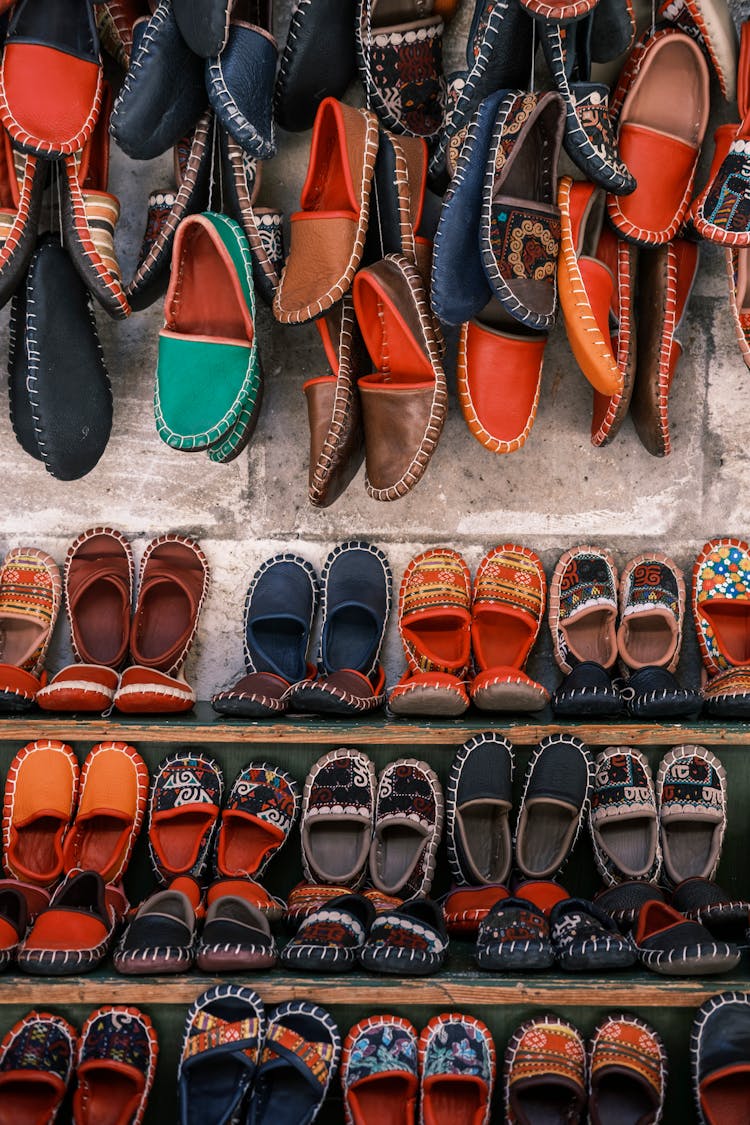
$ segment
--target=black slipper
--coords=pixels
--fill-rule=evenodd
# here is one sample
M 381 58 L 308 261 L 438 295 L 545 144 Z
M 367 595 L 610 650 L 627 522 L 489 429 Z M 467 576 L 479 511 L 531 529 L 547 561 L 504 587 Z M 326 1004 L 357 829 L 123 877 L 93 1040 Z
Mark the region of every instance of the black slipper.
M 592 661 L 585 661 L 575 666 L 552 696 L 551 705 L 556 716 L 561 717 L 587 716 L 598 717 L 621 717 L 624 713 L 624 706 L 620 694 L 614 686 L 609 672 L 600 665 Z
M 640 669 L 631 675 L 621 695 L 626 702 L 628 713 L 635 719 L 661 719 L 694 716 L 702 709 L 703 701 L 699 691 L 680 687 L 674 675 L 665 668 L 651 666 Z

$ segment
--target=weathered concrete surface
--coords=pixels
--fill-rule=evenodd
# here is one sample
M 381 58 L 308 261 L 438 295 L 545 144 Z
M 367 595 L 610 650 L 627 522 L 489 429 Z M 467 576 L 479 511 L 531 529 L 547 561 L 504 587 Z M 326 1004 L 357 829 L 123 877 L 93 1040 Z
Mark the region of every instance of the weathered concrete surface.
M 69 543 L 85 526 L 108 522 L 132 537 L 137 556 L 151 537 L 170 529 L 198 536 L 212 565 L 213 584 L 188 672 L 202 698 L 237 677 L 242 667 L 241 624 L 245 590 L 254 568 L 274 551 L 291 546 L 320 566 L 331 546 L 349 536 L 364 536 L 383 546 L 393 563 L 396 590 L 408 558 L 424 547 L 443 542 L 460 548 L 473 569 L 489 546 L 515 540 L 539 550 L 549 572 L 561 550 L 580 540 L 610 545 L 621 563 L 648 546 L 668 550 L 687 568 L 706 535 L 721 533 L 744 534 L 748 529 L 747 478 L 748 373 L 738 352 L 728 307 L 723 253 L 707 246 L 682 334 L 685 350 L 670 400 L 674 453 L 663 461 L 651 457 L 641 446 L 629 419 L 612 445 L 598 451 L 589 442 L 591 392 L 572 358 L 561 323 L 552 334 L 546 355 L 541 400 L 536 425 L 524 450 L 505 458 L 486 452 L 469 434 L 453 398 L 446 429 L 425 479 L 411 495 L 394 505 L 379 504 L 366 497 L 361 473 L 335 507 L 320 513 L 306 500 L 307 428 L 302 379 L 325 369 L 315 328 L 280 328 L 264 307 L 258 313 L 258 330 L 267 383 L 262 416 L 250 449 L 230 466 L 213 466 L 205 456 L 174 453 L 159 440 L 154 427 L 152 400 L 160 306 L 115 325 L 97 313 L 115 395 L 115 419 L 111 442 L 99 466 L 85 480 L 69 484 L 56 482 L 16 444 L 9 422 L 0 420 L 0 449 L 6 484 L 0 511 L 0 548 L 36 543 L 62 561 Z M 113 150 L 111 185 L 124 209 L 117 242 L 127 277 L 140 242 L 149 190 L 169 184 L 169 158 L 139 166 Z M 281 155 L 264 170 L 263 201 L 281 202 L 288 213 L 296 207 L 306 168 L 309 137 L 281 135 Z M 471 4 L 448 35 L 447 69 L 460 66 Z M 389 632 L 385 658 L 391 683 L 398 677 L 403 663 L 394 619 Z M 545 629 L 533 666 L 551 687 L 556 682 Z M 67 623 L 61 619 L 50 661 L 53 671 L 68 658 Z M 687 674 L 696 677 L 693 637 L 688 629 Z M 735 109 L 720 104 L 715 82 L 716 121 L 730 119 Z M 285 0 L 278 24 L 284 38 L 290 2 Z M 3 319 L 2 347 L 8 343 Z

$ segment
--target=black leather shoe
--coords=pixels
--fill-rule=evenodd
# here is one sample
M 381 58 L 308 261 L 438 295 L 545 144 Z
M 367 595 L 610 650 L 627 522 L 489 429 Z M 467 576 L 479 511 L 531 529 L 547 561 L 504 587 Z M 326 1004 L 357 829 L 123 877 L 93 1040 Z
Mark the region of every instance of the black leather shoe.
M 294 9 L 277 79 L 275 98 L 275 109 L 278 125 L 289 131 L 304 131 L 312 128 L 318 107 L 326 96 L 342 98 L 356 73 L 355 22 L 356 0 L 301 0 Z

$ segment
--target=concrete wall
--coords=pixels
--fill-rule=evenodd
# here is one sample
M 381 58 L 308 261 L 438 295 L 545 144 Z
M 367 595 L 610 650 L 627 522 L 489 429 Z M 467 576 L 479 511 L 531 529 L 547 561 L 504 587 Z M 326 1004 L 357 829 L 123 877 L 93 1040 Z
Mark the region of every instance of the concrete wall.
M 61 484 L 17 446 L 9 421 L 0 418 L 0 455 L 5 485 L 0 514 L 0 548 L 37 544 L 62 561 L 70 541 L 87 526 L 108 522 L 132 538 L 138 558 L 149 538 L 169 530 L 198 536 L 212 566 L 213 584 L 187 671 L 201 699 L 235 679 L 242 670 L 241 624 L 245 591 L 255 567 L 280 548 L 293 548 L 319 566 L 333 544 L 351 536 L 365 536 L 385 549 L 393 565 L 396 589 L 409 558 L 426 547 L 442 542 L 462 550 L 473 569 L 490 545 L 515 541 L 539 550 L 549 572 L 563 548 L 586 541 L 610 546 L 621 563 L 649 546 L 666 550 L 687 568 L 707 535 L 747 533 L 749 376 L 736 346 L 728 302 L 723 252 L 705 245 L 691 305 L 680 334 L 686 351 L 676 375 L 670 403 L 674 452 L 660 461 L 644 451 L 628 419 L 613 444 L 597 451 L 590 443 L 591 392 L 570 352 L 561 323 L 548 344 L 538 418 L 525 448 L 508 457 L 493 456 L 470 436 L 453 396 L 446 428 L 426 476 L 414 492 L 394 505 L 369 500 L 360 474 L 333 508 L 318 512 L 307 503 L 307 423 L 302 381 L 326 369 L 315 327 L 284 328 L 261 306 L 258 330 L 266 381 L 266 400 L 250 449 L 229 466 L 213 466 L 205 456 L 175 453 L 160 441 L 154 427 L 152 400 L 160 305 L 117 325 L 96 313 L 115 395 L 114 427 L 109 447 L 97 468 L 83 481 Z M 117 239 L 125 276 L 130 276 L 142 235 L 148 191 L 169 185 L 169 157 L 141 166 L 113 151 L 110 188 L 120 197 L 123 213 Z M 306 168 L 309 137 L 280 134 L 280 154 L 264 171 L 262 202 L 282 203 L 287 213 L 296 208 Z M 447 36 L 447 70 L 460 66 L 472 3 L 464 0 L 464 11 Z M 403 661 L 394 618 L 385 650 L 390 684 L 401 674 Z M 546 629 L 532 666 L 550 687 L 556 682 Z M 68 624 L 61 619 L 48 665 L 54 671 L 69 658 Z M 714 121 L 733 119 L 713 81 Z M 279 39 L 284 42 L 291 3 L 277 3 Z M 691 629 L 686 656 L 691 680 L 698 674 Z M 7 309 L 2 321 L 2 348 L 7 349 Z

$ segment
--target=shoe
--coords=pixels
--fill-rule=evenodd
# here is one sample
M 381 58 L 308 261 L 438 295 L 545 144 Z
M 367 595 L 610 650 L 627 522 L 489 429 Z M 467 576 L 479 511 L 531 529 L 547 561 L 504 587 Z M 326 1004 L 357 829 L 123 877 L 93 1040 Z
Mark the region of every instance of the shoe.
M 295 936 L 281 949 L 280 960 L 287 969 L 315 972 L 331 972 L 338 973 L 350 971 L 355 965 L 358 955 L 363 948 L 375 919 L 375 909 L 372 903 L 361 895 L 348 893 L 334 898 L 306 917 L 302 922 Z
M 239 225 L 225 216 L 209 212 L 183 219 L 174 240 L 172 277 L 165 301 L 165 325 L 161 332 L 154 407 L 158 434 L 170 447 L 184 451 L 208 450 L 211 460 L 227 461 L 244 449 L 256 426 L 262 401 L 263 385 L 255 327 L 255 301 L 249 246 Z M 211 288 L 216 303 L 207 307 L 205 286 L 207 277 L 212 277 Z
M 282 323 L 303 323 L 325 312 L 349 291 L 362 258 L 370 208 L 370 193 L 378 145 L 378 127 L 375 115 L 366 110 L 359 110 L 327 97 L 321 103 L 315 119 L 307 177 L 301 193 L 301 211 L 291 217 L 291 242 L 289 254 L 274 300 L 273 315 Z M 314 272 L 310 267 L 311 262 L 317 263 Z
M 85 760 L 80 778 L 76 816 L 63 842 L 63 858 L 66 874 L 78 869 L 98 872 L 106 883 L 120 883 L 127 869 L 145 815 L 149 782 L 147 765 L 133 747 L 123 742 L 105 742 L 94 746 Z
M 635 879 L 620 882 L 598 892 L 594 899 L 595 903 L 607 912 L 621 931 L 630 931 L 636 923 L 642 907 L 651 900 L 666 904 L 667 898 L 665 891 L 655 883 Z
M 594 903 L 582 898 L 572 898 L 555 904 L 550 913 L 550 932 L 553 952 L 557 961 L 563 971 L 584 972 L 607 972 L 631 967 L 636 963 L 637 957 L 635 949 L 630 940 L 619 933 L 615 924 L 608 913 Z
M 508 1043 L 505 1054 L 505 1119 L 513 1125 L 536 1119 L 536 1111 L 541 1101 L 543 1112 L 555 1115 L 560 1121 L 581 1121 L 587 1101 L 585 1045 L 578 1030 L 569 1022 L 552 1014 L 546 1014 L 532 1018 L 518 1027 Z
M 349 540 L 336 547 L 328 556 L 321 572 L 322 616 L 317 679 L 300 681 L 289 690 L 290 709 L 321 714 L 355 714 L 375 710 L 385 702 L 385 675 L 379 660 L 391 603 L 392 574 L 386 555 L 376 547 L 364 541 Z
M 714 877 L 719 863 L 726 826 L 726 772 L 720 761 L 710 752 L 699 746 L 682 745 L 674 748 L 661 760 L 656 779 L 656 787 L 665 875 L 668 882 L 677 884 L 690 877 L 699 875 L 709 879 Z
M 193 53 L 203 58 L 219 55 L 226 45 L 230 29 L 230 22 L 237 0 L 172 0 L 175 19 L 181 35 L 187 45 Z
M 355 0 L 304 0 L 294 6 L 285 47 L 280 60 L 274 99 L 275 116 L 279 125 L 287 131 L 301 132 L 312 128 L 319 105 L 325 97 L 343 98 L 356 73 L 357 66 L 355 42 Z
M 278 952 L 271 932 L 269 918 L 253 901 L 255 896 L 238 888 L 238 892 L 217 894 L 207 907 L 203 928 L 195 950 L 196 967 L 203 973 L 252 971 L 270 969 L 276 964 Z
M 400 634 L 407 662 L 407 672 L 389 694 L 389 708 L 396 715 L 439 715 L 458 716 L 469 708 L 469 699 L 464 683 L 471 657 L 471 577 L 467 564 L 461 555 L 449 548 L 433 548 L 413 558 L 405 570 L 400 587 L 398 617 Z
M 738 947 L 730 943 L 715 941 L 709 931 L 696 921 L 690 920 L 671 906 L 654 901 L 645 903 L 640 912 L 633 936 L 640 960 L 645 967 L 662 975 L 673 976 L 691 976 L 714 975 L 729 972 L 739 964 L 741 954 Z
M 655 792 L 651 771 L 645 755 L 639 750 L 624 746 L 607 747 L 597 755 L 591 801 L 590 826 L 595 863 L 606 884 L 611 885 L 630 880 L 656 881 L 661 873 L 662 859 Z
M 96 527 L 83 532 L 71 545 L 67 552 L 63 576 L 66 608 L 71 632 L 71 643 L 76 663 L 63 668 L 37 695 L 37 702 L 44 710 L 104 712 L 111 704 L 119 681 L 117 671 L 127 659 L 134 579 L 134 565 L 131 546 L 120 532 L 107 527 Z
M 91 1013 L 83 1026 L 77 1047 L 76 1066 L 77 1087 L 73 1099 L 73 1125 L 93 1125 L 106 1113 L 115 1121 L 118 1115 L 133 1125 L 141 1125 L 155 1077 L 158 1054 L 158 1043 L 155 1030 L 149 1018 L 136 1007 L 104 1006 Z
M 378 779 L 372 842 L 369 854 L 369 875 L 373 886 L 384 894 L 405 899 L 429 895 L 435 870 L 437 849 L 441 838 L 444 816 L 444 803 L 442 789 L 436 774 L 427 763 L 411 758 L 391 762 L 381 773 Z
M 510 897 L 507 887 L 499 884 L 488 884 L 474 887 L 458 886 L 443 897 L 442 902 L 447 930 L 451 937 L 476 937 L 479 927 L 490 912 L 500 901 Z
M 653 1028 L 636 1017 L 625 1013 L 606 1015 L 599 1023 L 593 1033 L 588 1052 L 589 1092 L 588 1113 L 592 1125 L 606 1125 L 612 1112 L 621 1114 L 623 1120 L 657 1124 L 660 1120 L 665 1106 L 668 1071 L 667 1053 L 662 1039 Z
M 581 662 L 593 662 L 605 669 L 613 668 L 617 657 L 617 637 L 616 633 L 618 577 L 614 562 L 609 552 L 596 547 L 580 546 L 565 552 L 558 561 L 550 586 L 549 621 L 555 659 L 560 669 L 568 675 Z
M 675 5 L 672 0 L 664 0 L 659 10 L 659 17 L 674 25 L 697 41 L 703 50 L 712 66 L 724 98 L 730 103 L 737 97 L 738 57 L 737 32 L 728 7 L 713 0 L 685 0 L 685 4 Z M 740 53 L 740 70 L 743 64 L 742 54 Z
M 302 864 L 305 877 L 311 883 L 344 884 L 352 888 L 358 887 L 363 880 L 371 843 L 376 794 L 375 768 L 370 759 L 361 751 L 342 749 L 328 752 L 315 763 L 305 781 L 301 815 Z
M 549 879 L 561 869 L 575 845 L 583 820 L 587 816 L 594 775 L 594 763 L 583 743 L 570 735 L 546 735 L 530 758 L 515 831 L 516 866 L 528 879 Z
M 59 480 L 78 480 L 93 470 L 106 450 L 112 426 L 112 391 L 94 316 L 91 296 L 57 236 L 50 233 L 41 236 L 31 259 L 26 279 L 12 300 L 9 357 L 9 401 L 11 421 L 17 441 L 27 454 L 41 462 L 48 473 Z
M 272 306 L 284 263 L 283 213 L 272 206 L 264 206 L 258 202 L 261 189 L 262 164 L 246 154 L 240 145 L 226 132 L 222 130 L 219 137 L 222 161 L 222 186 L 224 193 L 223 205 L 226 213 L 240 224 L 250 247 L 255 292 L 267 306 Z
M 179 877 L 164 890 L 159 890 L 145 899 L 134 913 L 113 954 L 113 965 L 117 972 L 126 975 L 146 975 L 187 972 L 193 964 L 195 954 L 197 915 L 201 901 L 201 887 L 190 877 Z
M 478 926 L 475 958 L 480 969 L 492 972 L 523 972 L 547 969 L 553 965 L 555 958 L 550 938 L 549 922 L 544 912 L 533 903 L 521 897 L 509 896 L 499 900 L 483 917 Z
M 488 1027 L 480 1020 L 472 1016 L 450 1012 L 433 1016 L 420 1034 L 418 1049 L 421 1075 L 422 1116 L 436 1125 L 447 1125 L 451 1122 L 471 1121 L 473 1125 L 489 1125 L 492 1096 L 496 1074 L 496 1057 L 493 1039 Z
M 267 1025 L 262 1000 L 253 990 L 230 984 L 220 984 L 211 988 L 196 999 L 188 1011 L 178 1070 L 179 1125 L 202 1125 L 208 1120 L 228 1122 L 238 1113 L 252 1087 L 259 1065 Z
M 335 1023 L 327 1009 L 303 1000 L 292 1000 L 279 1005 L 269 1013 L 266 1034 L 246 1118 L 247 1125 L 267 1125 L 284 1119 L 302 1123 L 313 1122 L 322 1107 L 337 1067 L 341 1049 L 341 1039 Z
M 428 189 L 428 147 L 422 137 L 396 136 L 381 128 L 372 191 L 378 205 L 371 210 L 363 259 L 365 266 L 375 265 L 391 255 L 403 257 L 418 269 L 425 288 L 429 288 L 434 236 L 437 227 L 441 202 L 438 196 Z M 443 342 L 436 322 L 433 318 L 439 352 L 443 351 Z
M 3 866 L 7 875 L 38 887 L 49 888 L 56 884 L 64 872 L 63 842 L 72 820 L 78 796 L 80 770 L 77 759 L 69 746 L 56 740 L 41 739 L 27 744 L 16 755 L 10 764 L 6 778 L 3 814 Z
M 537 711 L 546 706 L 550 697 L 546 689 L 528 676 L 524 670 L 530 652 L 537 638 L 544 612 L 546 593 L 546 579 L 540 558 L 527 548 L 509 544 L 493 548 L 481 561 L 477 570 L 473 589 L 471 638 L 476 673 L 469 690 L 473 703 L 482 711 Z
M 30 1105 L 37 1114 L 37 1120 L 54 1121 L 65 1097 L 72 1075 L 77 1036 L 75 1029 L 62 1017 L 45 1012 L 31 1011 L 8 1030 L 0 1045 L 0 1096 L 9 1121 L 23 1122 Z
M 58 976 L 87 972 L 100 965 L 109 951 L 118 921 L 114 906 L 105 899 L 105 883 L 97 872 L 80 870 L 68 874 L 55 890 L 48 907 L 38 915 L 17 954 L 18 967 L 24 972 L 39 976 Z
M 220 124 L 247 154 L 262 161 L 274 157 L 277 148 L 273 110 L 273 96 L 278 56 L 278 48 L 272 32 L 272 0 L 236 0 L 230 15 L 228 36 L 222 51 L 206 59 L 205 78 L 209 101 Z
M 746 574 L 750 573 L 750 545 L 739 539 L 717 538 L 708 541 L 700 551 L 693 569 L 692 610 L 703 664 L 710 677 L 726 671 L 750 665 L 750 633 L 745 626 L 750 620 L 750 586 L 746 581 Z
M 359 952 L 361 966 L 369 971 L 402 976 L 416 976 L 429 975 L 439 971 L 447 957 L 448 939 L 441 907 L 428 898 L 418 897 L 405 902 L 399 909 L 377 915 L 371 926 L 365 944 Z
M 30 921 L 29 911 L 26 898 L 22 890 L 12 885 L 11 880 L 2 880 L 0 884 L 0 972 L 6 970 L 13 961 L 18 950 L 26 935 Z
M 148 820 L 149 858 L 158 883 L 167 886 L 177 877 L 189 875 L 198 880 L 205 880 L 213 850 L 223 793 L 223 778 L 218 764 L 206 755 L 186 750 L 168 755 L 159 765 L 152 778 L 149 799 Z
M 288 706 L 287 692 L 290 686 L 315 675 L 315 668 L 306 661 L 312 626 L 318 602 L 318 580 L 311 563 L 288 551 L 265 561 L 254 575 L 246 596 L 244 614 L 244 650 L 246 673 L 233 688 L 212 696 L 212 707 L 220 714 L 253 718 L 284 713 Z
M 671 895 L 671 905 L 677 910 L 704 926 L 715 938 L 742 946 L 746 943 L 748 924 L 750 917 L 750 902 L 730 896 L 714 882 L 699 876 L 692 876 L 677 885 Z
M 446 793 L 446 843 L 451 874 L 455 884 L 473 886 L 505 884 L 510 874 L 513 859 L 512 838 L 509 817 L 512 806 L 512 782 L 514 766 L 514 755 L 510 742 L 492 730 L 470 738 L 459 750 L 451 766 Z
M 216 900 L 223 897 L 241 898 L 256 908 L 273 924 L 280 922 L 286 916 L 286 905 L 283 899 L 269 893 L 260 883 L 244 878 L 233 879 L 225 878 L 218 878 L 208 886 L 205 901 L 206 908 L 211 907 Z
M 289 893 L 286 909 L 281 912 L 285 920 L 293 930 L 314 912 L 328 905 L 334 899 L 351 892 L 347 886 L 340 884 L 318 884 L 301 881 Z M 377 913 L 400 907 L 402 900 L 397 897 L 385 895 L 372 887 L 361 891 L 361 896 L 371 902 Z
M 354 1125 L 355 1121 L 391 1120 L 410 1125 L 415 1124 L 419 1085 L 418 1072 L 418 1038 L 416 1029 L 407 1019 L 393 1015 L 376 1015 L 360 1020 L 351 1027 L 344 1041 L 340 1071 L 347 1125 Z
M 690 1049 L 691 1068 L 695 1101 L 701 1125 L 709 1125 L 728 1113 L 741 1113 L 750 1093 L 750 994 L 743 992 L 723 992 L 707 999 L 697 1011 L 691 1034 Z
M 233 784 L 221 815 L 216 844 L 215 864 L 217 877 L 257 879 L 262 875 L 270 861 L 287 840 L 296 820 L 300 799 L 296 783 L 291 776 L 279 767 L 263 763 L 251 763 L 240 770 Z
M 0 306 L 4 306 L 22 285 L 37 243 L 37 238 L 49 168 L 44 159 L 14 147 L 6 130 L 0 124 L 0 177 L 3 187 L 0 197 L 0 288 Z

